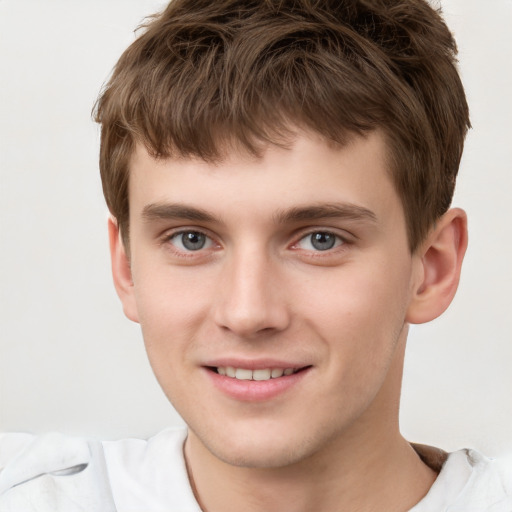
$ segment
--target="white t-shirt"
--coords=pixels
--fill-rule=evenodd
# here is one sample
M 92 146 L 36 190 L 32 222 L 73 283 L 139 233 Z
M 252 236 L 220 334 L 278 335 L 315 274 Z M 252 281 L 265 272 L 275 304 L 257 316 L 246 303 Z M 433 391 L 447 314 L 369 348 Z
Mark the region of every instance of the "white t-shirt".
M 35 436 L 27 434 L 0 434 L 0 512 L 201 512 L 192 492 L 187 475 L 183 453 L 183 444 L 186 437 L 186 429 L 168 429 L 147 440 L 129 439 L 117 441 L 97 442 L 54 434 Z M 409 512 L 512 512 L 512 460 L 493 461 L 472 450 L 462 450 L 450 454 L 429 494 Z

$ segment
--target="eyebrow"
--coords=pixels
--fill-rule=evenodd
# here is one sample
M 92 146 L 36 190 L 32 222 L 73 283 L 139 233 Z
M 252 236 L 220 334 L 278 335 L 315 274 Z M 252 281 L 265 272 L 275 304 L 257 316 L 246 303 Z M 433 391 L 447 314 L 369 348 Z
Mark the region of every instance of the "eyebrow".
M 180 204 L 175 204 L 156 203 L 147 205 L 143 208 L 142 215 L 143 219 L 147 221 L 160 220 L 171 220 L 176 219 L 203 222 L 213 222 L 216 220 L 214 216 L 209 213 L 205 210 Z
M 348 203 L 327 203 L 329 204 L 314 205 L 302 207 L 295 207 L 278 212 L 275 216 L 275 222 L 284 224 L 305 221 L 337 218 L 358 221 L 370 221 L 373 223 L 377 223 L 377 217 L 374 212 L 364 207 Z
M 337 203 L 329 203 L 325 204 L 294 207 L 277 212 L 274 216 L 274 222 L 277 224 L 289 224 L 297 222 L 337 218 L 358 221 L 369 221 L 373 223 L 377 222 L 377 218 L 374 212 L 364 207 L 348 203 L 339 204 Z M 165 203 L 152 203 L 144 207 L 142 213 L 143 219 L 147 221 L 160 220 L 186 220 L 198 222 L 206 222 L 213 223 L 219 220 L 204 209 L 173 203 L 169 204 Z

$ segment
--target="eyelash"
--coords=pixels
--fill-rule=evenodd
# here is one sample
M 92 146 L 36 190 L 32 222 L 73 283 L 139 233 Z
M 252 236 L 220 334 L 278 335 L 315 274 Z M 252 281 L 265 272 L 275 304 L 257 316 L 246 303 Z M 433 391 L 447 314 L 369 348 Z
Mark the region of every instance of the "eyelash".
M 333 243 L 334 245 L 323 250 L 317 249 L 318 250 L 310 249 L 302 249 L 312 253 L 316 256 L 331 254 L 337 249 L 349 243 L 347 239 L 336 233 L 332 231 L 319 229 L 315 229 L 305 233 L 302 233 L 300 237 L 291 247 L 292 249 L 301 250 L 298 246 L 301 242 L 309 238 L 310 240 L 310 244 L 313 245 L 313 241 L 311 239 L 312 235 L 318 235 L 334 237 Z
M 203 246 L 197 250 L 187 250 L 186 248 L 180 249 L 173 243 L 173 239 L 177 239 L 181 236 L 182 237 L 186 234 L 195 234 L 204 236 L 208 245 L 207 249 L 213 246 L 221 247 L 215 242 L 214 238 L 204 231 L 197 229 L 182 229 L 165 235 L 162 241 L 162 245 L 169 246 L 174 256 L 185 258 L 196 258 L 200 256 L 203 258 L 206 254 Z
M 201 256 L 205 256 L 205 250 L 214 247 L 220 247 L 220 244 L 216 242 L 214 238 L 205 231 L 198 229 L 181 229 L 164 236 L 162 243 L 172 247 L 173 253 L 179 257 L 186 258 L 191 258 Z M 331 255 L 338 249 L 343 248 L 351 243 L 346 237 L 329 230 L 316 228 L 301 233 L 294 243 L 289 246 L 292 250 L 303 251 L 311 254 L 315 257 L 319 257 Z M 194 234 L 204 236 L 209 247 L 200 247 L 197 251 L 177 248 L 171 241 L 186 234 Z M 302 249 L 297 246 L 303 241 L 315 234 L 335 237 L 334 246 L 324 250 Z

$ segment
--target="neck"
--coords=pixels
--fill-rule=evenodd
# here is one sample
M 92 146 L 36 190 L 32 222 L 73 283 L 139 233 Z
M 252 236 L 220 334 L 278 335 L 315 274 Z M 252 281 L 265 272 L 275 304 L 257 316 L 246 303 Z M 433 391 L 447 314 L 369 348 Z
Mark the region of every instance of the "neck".
M 284 510 L 288 512 L 304 512 L 314 510 L 329 512 L 338 512 L 342 510 L 393 512 L 408 510 L 424 497 L 435 480 L 436 474 L 422 462 L 409 444 L 400 435 L 393 439 L 385 439 L 368 454 L 368 446 L 347 446 L 342 449 L 333 444 L 329 449 L 335 458 L 325 453 L 315 455 L 296 464 L 281 468 L 249 468 L 233 466 L 220 461 L 203 447 L 191 432 L 186 445 L 186 456 L 189 474 L 197 500 L 204 512 L 232 512 L 242 510 L 249 512 L 276 512 Z
M 224 462 L 211 453 L 191 431 L 185 446 L 185 454 L 189 476 L 197 499 L 204 512 L 233 512 L 241 510 L 245 512 L 276 512 L 284 510 L 288 512 L 303 512 L 320 509 L 325 512 L 338 512 L 342 510 L 356 510 L 360 512 L 393 512 L 409 510 L 425 496 L 436 478 L 436 473 L 423 463 L 412 447 L 399 433 L 398 418 L 398 407 L 403 356 L 403 349 L 393 364 L 398 366 L 383 387 L 368 410 L 342 433 L 324 446 L 322 450 L 298 462 L 282 467 L 255 468 L 235 466 Z

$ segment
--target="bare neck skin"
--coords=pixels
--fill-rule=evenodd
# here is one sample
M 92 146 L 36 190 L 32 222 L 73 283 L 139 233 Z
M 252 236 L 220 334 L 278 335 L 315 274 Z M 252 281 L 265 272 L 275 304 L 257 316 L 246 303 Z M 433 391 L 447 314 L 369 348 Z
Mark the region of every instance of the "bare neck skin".
M 406 332 L 404 328 L 387 380 L 370 406 L 361 417 L 336 438 L 332 440 L 320 451 L 292 465 L 275 468 L 258 468 L 236 467 L 220 460 L 207 450 L 194 433 L 190 432 L 185 447 L 185 454 L 189 476 L 196 498 L 204 512 L 231 512 L 243 510 L 247 512 L 275 512 L 279 511 L 300 512 L 319 510 L 326 512 L 336 512 L 347 510 L 362 512 L 406 512 L 425 496 L 438 475 L 423 463 L 407 441 L 400 435 L 398 425 L 398 410 Z

